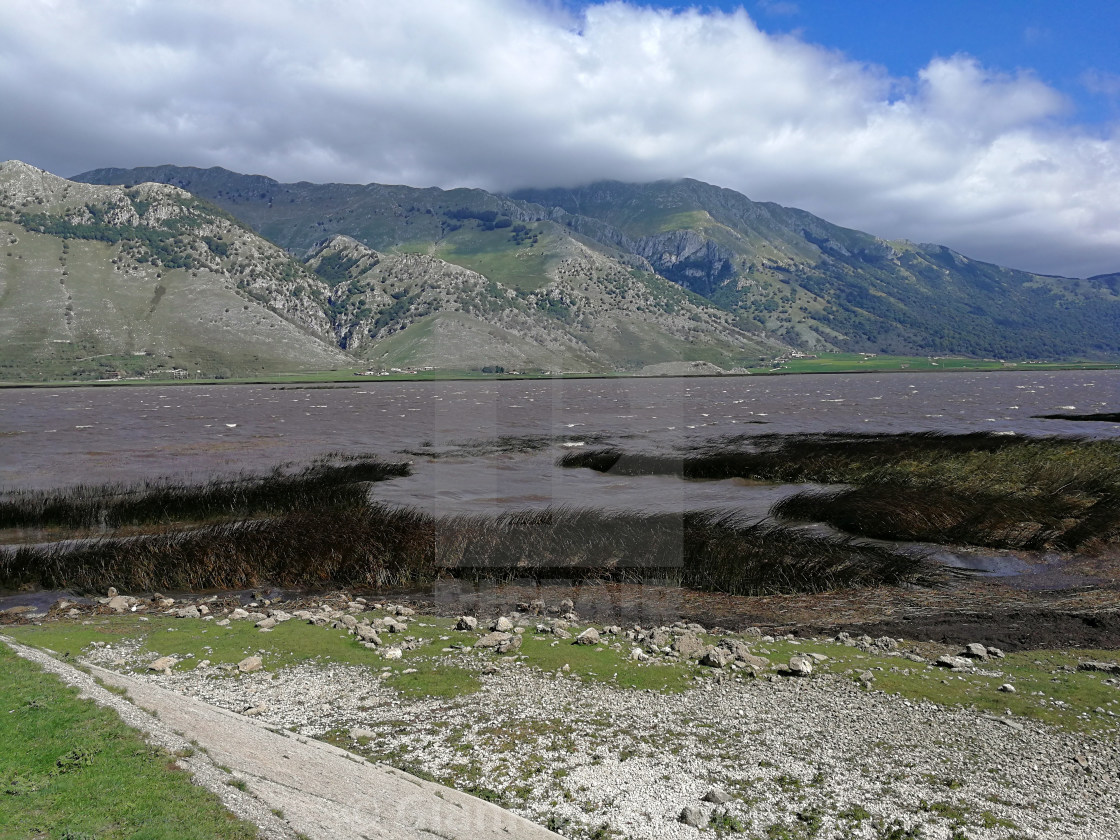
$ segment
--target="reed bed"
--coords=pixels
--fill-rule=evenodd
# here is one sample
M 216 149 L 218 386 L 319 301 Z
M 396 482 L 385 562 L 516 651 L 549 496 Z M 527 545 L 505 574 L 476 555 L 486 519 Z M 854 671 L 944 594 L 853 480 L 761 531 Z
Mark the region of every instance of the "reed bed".
M 716 511 L 657 514 L 560 509 L 506 514 L 499 517 L 464 516 L 434 517 L 415 510 L 377 505 L 343 510 L 309 510 L 253 522 L 224 524 L 182 532 L 129 539 L 103 539 L 75 544 L 24 548 L 0 557 L 0 586 L 11 587 L 33 583 L 49 588 L 101 591 L 111 585 L 131 591 L 237 589 L 269 584 L 291 587 L 416 585 L 447 576 L 497 581 L 525 577 L 635 581 L 654 579 L 697 588 L 744 595 L 823 591 L 837 588 L 908 584 L 932 585 L 942 581 L 942 570 L 923 556 L 777 526 L 745 522 L 728 513 Z
M 41 528 L 52 527 L 84 531 L 135 525 L 155 525 L 272 515 L 316 507 L 351 507 L 365 502 L 364 484 L 409 475 L 411 468 L 407 463 L 390 462 L 371 457 L 327 456 L 294 472 L 285 472 L 282 466 L 265 475 L 241 475 L 194 484 L 165 479 L 135 484 L 81 485 L 54 491 L 9 491 L 0 496 L 0 528 Z
M 792 483 L 807 482 L 847 485 L 840 490 L 799 493 L 771 509 L 773 517 L 826 523 L 849 533 L 873 538 L 1006 548 L 1072 550 L 1095 553 L 1120 541 L 1120 441 L 1059 437 L 1034 438 L 988 433 L 959 434 L 919 433 L 887 435 L 832 434 L 797 436 L 766 435 L 721 441 L 678 455 L 626 452 L 616 448 L 601 448 L 565 454 L 556 464 L 624 475 L 674 475 L 687 479 L 743 478 Z

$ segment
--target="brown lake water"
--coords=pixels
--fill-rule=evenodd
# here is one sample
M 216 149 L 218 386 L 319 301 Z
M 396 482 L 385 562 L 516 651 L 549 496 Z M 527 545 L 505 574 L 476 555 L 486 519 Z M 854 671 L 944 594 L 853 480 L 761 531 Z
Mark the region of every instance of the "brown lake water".
M 413 461 L 414 476 L 376 485 L 376 498 L 433 512 L 487 513 L 559 505 L 620 509 L 673 510 L 719 507 L 759 516 L 790 489 L 734 481 L 686 482 L 669 477 L 621 477 L 553 467 L 554 460 L 573 446 L 610 443 L 632 450 L 666 450 L 728 436 L 817 432 L 995 431 L 1029 435 L 1055 434 L 1106 437 L 1120 436 L 1120 424 L 1031 419 L 1033 414 L 1116 412 L 1120 406 L 1120 371 L 947 373 L 476 382 L 363 382 L 327 388 L 264 385 L 93 387 L 0 390 L 0 489 L 44 487 L 173 477 L 199 480 L 240 471 L 261 472 L 283 462 L 301 462 L 329 452 L 370 453 Z M 536 451 L 500 451 L 503 439 L 551 438 Z

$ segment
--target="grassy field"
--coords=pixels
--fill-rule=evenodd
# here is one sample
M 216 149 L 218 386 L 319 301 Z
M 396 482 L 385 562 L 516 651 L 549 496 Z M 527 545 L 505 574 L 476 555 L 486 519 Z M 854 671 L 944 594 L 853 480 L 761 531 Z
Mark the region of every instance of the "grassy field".
M 479 672 L 500 655 L 471 647 L 479 634 L 454 630 L 454 619 L 419 615 L 409 626 L 408 635 L 422 642 L 416 649 L 405 651 L 401 660 L 386 660 L 343 631 L 289 620 L 262 634 L 245 620 L 222 628 L 211 622 L 154 616 L 145 622 L 133 616 L 102 616 L 85 623 L 63 622 L 5 628 L 5 632 L 25 643 L 76 656 L 94 644 L 139 639 L 139 659 L 171 655 L 180 658 L 175 670 L 190 670 L 203 658 L 215 665 L 232 664 L 251 654 L 261 655 L 266 670 L 276 673 L 289 666 L 307 662 L 363 666 L 386 673 L 384 682 L 408 699 L 470 695 L 480 690 Z M 797 654 L 818 653 L 826 657 L 816 670 L 817 675 L 855 680 L 866 671 L 874 677 L 873 688 L 913 701 L 926 701 L 1038 721 L 1073 732 L 1116 732 L 1120 725 L 1120 701 L 1120 695 L 1104 673 L 1077 670 L 1083 660 L 1115 661 L 1116 651 L 1077 650 L 1023 651 L 983 664 L 975 671 L 955 673 L 932 665 L 868 653 L 827 640 L 778 640 L 765 642 L 747 636 L 754 651 L 778 666 Z M 578 681 L 601 683 L 630 691 L 684 692 L 715 672 L 688 660 L 631 661 L 626 643 L 619 652 L 604 644 L 593 646 L 575 645 L 528 629 L 518 652 L 520 667 L 551 673 L 562 671 Z M 948 650 L 942 646 L 908 641 L 901 647 L 931 659 Z M 999 686 L 1010 683 L 1017 687 L 1015 693 L 1000 692 Z M 716 644 L 723 637 L 701 636 L 708 643 Z M 575 625 L 569 630 L 574 636 L 587 625 Z M 385 612 L 369 611 L 366 617 L 384 617 Z
M 181 838 L 245 840 L 257 837 L 257 829 L 226 812 L 214 795 L 192 784 L 189 776 L 174 767 L 174 756 L 148 745 L 113 712 L 77 698 L 77 692 L 0 644 L 0 708 L 4 713 L 4 724 L 0 728 L 0 836 L 11 838 L 66 838 L 70 840 L 115 840 L 119 838 Z
M 481 371 L 449 368 L 411 373 L 389 373 L 383 376 L 362 376 L 365 366 L 329 370 L 228 377 L 220 379 L 142 379 L 105 381 L 61 379 L 39 382 L 17 381 L 0 381 L 0 388 L 57 387 L 91 387 L 250 384 L 276 385 L 330 383 L 360 383 L 452 380 L 630 378 L 634 376 L 632 372 L 555 374 L 525 369 L 517 374 L 488 374 Z M 1008 362 L 963 358 L 937 358 L 829 353 L 822 353 L 816 358 L 792 359 L 775 366 L 767 365 L 749 368 L 749 374 L 755 376 L 832 373 L 887 373 L 1028 371 L 1041 370 L 1120 370 L 1120 362 Z M 710 360 L 717 362 L 723 361 L 714 350 Z

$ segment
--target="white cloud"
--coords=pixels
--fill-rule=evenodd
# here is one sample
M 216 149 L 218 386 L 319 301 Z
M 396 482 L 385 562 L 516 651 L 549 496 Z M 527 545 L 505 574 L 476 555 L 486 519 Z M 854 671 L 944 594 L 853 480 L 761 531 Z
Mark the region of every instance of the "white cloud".
M 1029 74 L 1006 75 L 990 71 L 965 55 L 934 59 L 914 78 L 900 78 L 792 37 L 761 33 L 746 13 L 661 12 L 618 2 L 590 7 L 581 18 L 567 15 L 560 4 L 517 0 L 216 0 L 32 0 L 0 6 L 0 86 L 6 98 L 0 129 L 0 157 L 18 157 L 67 175 L 95 166 L 173 163 L 223 166 L 278 178 L 494 187 L 571 185 L 601 178 L 632 180 L 696 176 L 754 197 L 799 206 L 837 222 L 886 236 L 943 242 L 976 257 L 1041 271 L 1086 274 L 1120 269 L 1120 138 L 1093 136 L 1060 123 L 1068 107 L 1059 94 Z

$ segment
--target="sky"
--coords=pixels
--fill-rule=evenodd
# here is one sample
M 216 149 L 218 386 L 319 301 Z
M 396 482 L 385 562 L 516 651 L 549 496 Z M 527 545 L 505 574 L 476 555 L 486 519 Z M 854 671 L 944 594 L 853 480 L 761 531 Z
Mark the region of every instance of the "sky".
M 702 4 L 518 0 L 6 0 L 0 4 L 0 159 L 20 159 L 66 177 L 96 167 L 173 163 L 268 175 L 277 179 L 514 190 L 519 187 L 574 186 L 602 179 L 642 181 L 691 177 L 736 190 L 756 200 L 803 208 L 836 223 L 890 238 L 945 244 L 969 256 L 1042 273 L 1082 276 L 1120 271 L 1120 4 L 1113 0 L 752 0 Z

